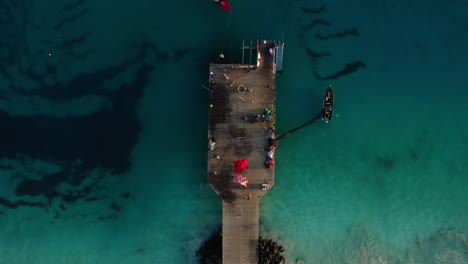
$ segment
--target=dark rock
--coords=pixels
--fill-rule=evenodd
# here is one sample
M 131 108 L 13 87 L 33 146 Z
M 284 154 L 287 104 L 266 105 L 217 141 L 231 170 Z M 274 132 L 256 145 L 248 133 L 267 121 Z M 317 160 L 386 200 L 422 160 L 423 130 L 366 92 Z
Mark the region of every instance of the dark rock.
M 217 231 L 206 241 L 202 244 L 200 248 L 196 251 L 196 255 L 198 259 L 200 264 L 222 264 L 222 236 L 221 227 L 219 227 Z

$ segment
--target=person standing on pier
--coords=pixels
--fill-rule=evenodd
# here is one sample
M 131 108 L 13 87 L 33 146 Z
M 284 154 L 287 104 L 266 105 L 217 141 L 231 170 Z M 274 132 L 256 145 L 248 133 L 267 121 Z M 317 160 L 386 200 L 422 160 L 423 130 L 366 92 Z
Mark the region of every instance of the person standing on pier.
M 210 138 L 208 144 L 209 150 L 212 151 L 214 150 L 216 143 L 214 139 L 215 138 Z

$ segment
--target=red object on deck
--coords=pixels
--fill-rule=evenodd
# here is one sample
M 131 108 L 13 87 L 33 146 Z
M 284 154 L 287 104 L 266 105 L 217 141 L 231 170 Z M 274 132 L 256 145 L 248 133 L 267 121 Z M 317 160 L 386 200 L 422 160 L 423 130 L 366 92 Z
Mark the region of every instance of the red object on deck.
M 229 2 L 226 0 L 221 0 L 219 1 L 221 2 L 217 3 L 218 7 L 228 12 L 231 12 L 231 8 Z
M 240 159 L 242 160 L 238 160 L 234 162 L 235 172 L 236 174 L 240 173 L 246 169 L 248 168 L 248 160 L 246 159 Z

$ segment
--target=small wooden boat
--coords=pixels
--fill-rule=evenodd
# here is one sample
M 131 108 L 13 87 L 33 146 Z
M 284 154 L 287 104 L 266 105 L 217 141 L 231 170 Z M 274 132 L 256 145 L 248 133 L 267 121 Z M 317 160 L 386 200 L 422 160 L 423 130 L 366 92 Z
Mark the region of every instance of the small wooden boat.
M 327 123 L 332 119 L 332 115 L 334 102 L 334 97 L 332 87 L 330 84 L 325 94 L 323 103 L 322 120 L 323 120 Z
M 226 0 L 214 0 L 214 1 L 217 5 L 220 8 L 228 12 L 231 12 L 231 8 L 229 2 Z

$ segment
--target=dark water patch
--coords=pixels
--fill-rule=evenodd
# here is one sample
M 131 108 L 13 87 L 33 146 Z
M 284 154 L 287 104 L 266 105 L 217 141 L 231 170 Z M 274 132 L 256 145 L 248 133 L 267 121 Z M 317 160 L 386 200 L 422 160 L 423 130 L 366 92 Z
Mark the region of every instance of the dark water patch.
M 112 215 L 102 216 L 101 216 L 97 218 L 96 217 L 96 221 L 101 221 L 101 222 L 109 220 L 112 220 L 117 218 L 117 215 L 113 214 Z
M 312 62 L 316 62 L 317 59 L 324 57 L 331 56 L 331 54 L 330 53 L 325 51 L 320 53 L 317 53 L 308 48 L 307 47 L 306 51 L 308 55 L 312 58 Z
M 15 168 L 15 166 L 10 164 L 0 164 L 0 169 L 5 170 L 14 170 Z
M 72 16 L 65 18 L 62 20 L 56 25 L 54 27 L 55 30 L 59 30 L 66 25 L 74 22 L 84 16 L 89 12 L 89 8 L 85 8 L 80 12 Z
M 160 64 L 164 64 L 168 62 L 169 61 L 170 53 L 161 51 L 159 47 L 154 44 L 150 39 L 149 41 L 146 37 L 142 37 L 144 38 L 138 43 L 131 46 L 132 49 L 137 50 L 146 50 L 151 51 L 155 54 L 156 58 L 156 61 Z
M 66 206 L 64 204 L 60 204 L 60 208 L 64 211 L 67 210 Z
M 81 6 L 82 5 L 87 1 L 85 0 L 78 0 L 74 2 L 64 6 L 61 10 L 64 11 L 68 11 L 76 8 Z
M 106 168 L 111 168 L 118 172 L 124 172 L 128 166 L 127 156 L 136 141 L 138 132 L 141 127 L 136 112 L 137 102 L 141 97 L 151 68 L 144 66 L 137 73 L 136 78 L 132 83 L 125 85 L 114 91 L 106 92 L 107 97 L 113 101 L 114 107 L 97 112 L 87 116 L 67 118 L 62 118 L 47 116 L 18 116 L 12 117 L 5 113 L 0 111 L 0 119 L 4 125 L 8 124 L 9 128 L 0 132 L 3 137 L 10 139 L 0 152 L 2 156 L 10 156 L 20 152 L 30 156 L 44 157 L 72 161 L 79 158 L 90 167 L 100 166 Z M 49 87 L 33 93 L 55 100 L 67 99 L 90 94 L 103 94 L 104 90 L 100 87 L 105 81 L 113 78 L 123 71 L 129 65 L 119 65 L 88 74 L 80 75 L 61 87 Z M 31 137 L 28 129 L 35 130 L 35 137 Z M 122 123 L 128 129 L 122 129 Z
M 41 179 L 25 179 L 16 186 L 17 195 L 42 195 L 49 199 L 58 198 L 68 203 L 88 197 L 101 178 L 90 184 L 83 186 L 83 181 L 92 175 L 96 168 L 102 168 L 111 173 L 122 173 L 128 170 L 130 164 L 129 155 L 138 138 L 141 127 L 136 111 L 150 72 L 152 68 L 142 64 L 147 47 L 142 47 L 140 55 L 122 64 L 102 69 L 96 72 L 83 74 L 59 86 L 47 85 L 44 80 L 57 79 L 59 68 L 46 64 L 46 71 L 36 72 L 31 65 L 33 60 L 28 51 L 21 46 L 21 24 L 8 31 L 16 35 L 7 41 L 0 40 L 0 46 L 12 42 L 16 44 L 8 46 L 14 52 L 8 52 L 9 56 L 13 54 L 11 64 L 20 65 L 19 70 L 4 67 L 4 58 L 0 58 L 0 73 L 6 77 L 11 92 L 32 98 L 39 95 L 48 100 L 64 101 L 78 98 L 82 96 L 98 94 L 111 101 L 113 107 L 84 116 L 58 117 L 43 115 L 12 115 L 0 109 L 0 121 L 5 128 L 0 131 L 0 158 L 16 159 L 20 156 L 25 156 L 31 159 L 51 160 L 60 164 L 63 169 L 62 173 L 43 174 Z M 129 67 L 138 67 L 135 76 L 130 83 L 114 87 L 110 91 L 103 87 L 110 80 L 123 73 Z M 17 73 L 11 74 L 13 70 L 35 82 L 42 88 L 28 91 L 18 83 Z M 70 42 L 55 43 L 66 48 L 71 48 L 88 38 L 89 33 L 85 33 Z M 3 200 L 6 205 L 10 206 L 32 205 L 36 203 L 26 202 L 9 203 Z M 78 187 L 71 191 L 59 191 L 61 184 Z M 13 94 L 10 99 L 15 99 Z
M 377 156 L 375 160 L 377 167 L 388 171 L 391 170 L 395 167 L 397 162 L 396 158 L 392 157 L 389 157 Z
M 40 49 L 38 50 L 34 52 L 33 51 L 33 55 L 37 55 L 41 56 L 46 54 L 46 51 L 42 49 Z
M 59 219 L 60 218 L 60 214 L 59 211 L 55 210 L 54 213 L 53 219 Z
M 29 195 L 32 196 L 44 195 L 44 196 L 49 198 L 54 197 L 57 195 L 56 187 L 66 179 L 68 175 L 69 171 L 62 171 L 44 176 L 41 180 L 27 179 L 24 180 L 19 183 L 16 189 L 16 195 L 19 196 Z
M 69 54 L 69 55 L 78 60 L 82 60 L 87 58 L 92 55 L 96 54 L 96 50 L 93 49 L 89 49 L 84 51 L 78 52 L 71 51 Z
M 110 207 L 112 209 L 116 211 L 119 211 L 124 207 L 120 205 L 114 202 L 113 202 Z
M 163 63 L 167 63 L 169 59 L 169 54 L 167 53 L 161 53 L 163 52 L 157 54 L 157 60 Z
M 317 26 L 325 26 L 329 27 L 331 24 L 331 23 L 325 20 L 321 19 L 317 19 L 315 20 L 314 20 L 305 27 L 301 29 L 298 35 L 299 38 L 303 38 L 304 34 L 308 31 L 312 29 Z
M 13 181 L 19 179 L 23 179 L 27 177 L 25 175 L 18 172 L 14 172 L 14 174 L 13 172 L 9 179 Z
M 7 26 L 15 23 L 15 18 L 12 13 L 10 7 L 4 2 L 6 1 L 2 1 L 1 3 L 0 1 L 0 28 L 4 28 L 7 27 Z
M 2 77 L 6 80 L 7 80 L 8 85 L 7 87 L 11 89 L 15 86 L 10 85 L 14 82 L 14 78 L 13 75 L 6 70 L 6 69 L 1 67 L 1 63 L 0 65 L 0 73 Z M 4 99 L 10 101 L 10 99 L 6 98 Z
M 30 202 L 22 200 L 19 200 L 15 202 L 2 198 L 0 198 L 0 204 L 8 208 L 13 209 L 17 208 L 21 206 L 39 207 L 41 208 L 46 207 L 46 204 L 37 202 Z
M 355 178 L 356 182 L 359 182 L 360 186 L 359 187 L 364 190 L 367 194 L 375 199 L 379 199 L 381 201 L 385 201 L 388 196 L 391 192 L 389 189 L 385 178 L 389 176 L 383 173 L 372 171 L 373 172 L 364 172 L 360 174 Z
M 22 94 L 30 96 L 43 96 L 50 100 L 68 100 L 73 99 L 87 95 L 103 95 L 112 97 L 114 92 L 110 92 L 102 86 L 108 81 L 116 77 L 120 74 L 122 74 L 132 66 L 134 65 L 135 61 L 127 61 L 127 62 L 101 69 L 91 73 L 83 73 L 75 77 L 64 84 L 59 84 L 52 86 L 45 85 L 42 80 L 45 76 L 35 73 L 31 70 L 22 73 L 32 80 L 41 83 L 43 87 L 40 89 L 36 89 L 32 91 L 21 91 Z M 135 90 L 136 94 L 129 98 L 131 102 L 134 102 L 136 96 L 141 97 L 142 87 L 136 87 Z M 139 84 L 142 80 L 135 80 L 135 84 Z M 124 88 L 131 90 L 133 88 L 128 86 Z M 49 71 L 49 75 L 55 76 L 56 75 Z
M 126 192 L 121 194 L 123 198 L 124 197 L 126 199 L 130 198 L 131 194 L 130 192 Z
M 326 40 L 332 38 L 341 38 L 349 35 L 354 36 L 358 36 L 359 34 L 357 28 L 352 28 L 342 32 L 334 33 L 326 35 L 323 35 L 319 33 L 316 34 L 316 38 L 322 40 Z
M 60 172 L 47 175 L 41 178 L 40 180 L 26 179 L 19 183 L 16 188 L 16 196 L 23 196 L 25 195 L 34 196 L 42 195 L 49 199 L 57 198 L 61 198 L 63 202 L 72 203 L 79 199 L 86 197 L 92 192 L 100 180 L 100 178 L 95 179 L 95 181 L 89 184 L 82 186 L 80 186 L 86 177 L 89 176 L 89 172 L 81 171 L 75 167 Z M 81 189 L 63 192 L 58 190 L 58 186 L 64 183 L 66 183 L 72 186 L 79 186 Z
M 10 99 L 5 96 L 0 94 L 0 100 L 7 101 L 11 102 Z
M 417 161 L 419 160 L 419 156 L 416 150 L 414 149 L 409 149 L 408 152 L 410 157 L 412 161 Z
M 77 46 L 78 45 L 80 45 L 87 41 L 89 37 L 91 34 L 90 32 L 86 32 L 75 38 L 71 38 L 59 41 L 58 43 L 58 47 L 60 48 L 67 49 L 71 49 Z
M 78 60 L 86 58 L 90 55 L 96 53 L 95 49 L 90 49 L 82 51 L 76 51 L 76 47 L 81 46 L 86 42 L 91 34 L 90 32 L 85 32 L 77 37 L 71 38 L 73 37 L 63 39 L 61 38 L 53 41 L 51 40 L 43 40 L 47 45 L 53 47 L 54 53 L 58 53 L 63 55 L 70 56 Z M 41 56 L 46 55 L 46 50 L 41 50 L 34 52 L 35 55 L 39 55 Z
M 311 14 L 319 14 L 327 9 L 326 8 L 325 6 L 324 6 L 322 6 L 318 8 L 309 8 L 301 7 L 301 10 L 306 13 Z
M 70 204 L 73 203 L 78 200 L 86 197 L 90 194 L 92 193 L 92 192 L 98 184 L 100 179 L 92 183 L 87 185 L 84 185 L 81 190 L 76 190 L 65 193 L 60 193 L 60 198 L 61 196 L 62 201 L 67 202 Z M 71 179 L 75 178 L 77 177 L 71 177 L 73 178 Z
M 42 195 L 50 199 L 60 197 L 66 202 L 70 203 L 89 195 L 97 183 L 85 186 L 79 190 L 61 193 L 56 188 L 63 183 L 67 183 L 72 186 L 78 186 L 90 175 L 92 170 L 96 168 L 108 168 L 113 173 L 122 173 L 128 170 L 130 166 L 129 156 L 133 147 L 136 143 L 141 126 L 136 113 L 138 101 L 143 96 L 143 90 L 147 83 L 148 75 L 152 68 L 148 66 L 142 66 L 137 72 L 133 82 L 124 85 L 115 90 L 106 92 L 106 96 L 112 101 L 114 107 L 102 110 L 86 116 L 62 117 L 56 117 L 43 115 L 29 116 L 11 116 L 7 113 L 0 110 L 0 121 L 4 127 L 0 132 L 0 158 L 17 159 L 18 154 L 34 159 L 52 160 L 58 162 L 65 168 L 62 172 L 46 175 L 41 180 L 24 179 L 16 188 L 17 195 L 29 195 L 33 196 Z M 50 97 L 55 99 L 70 98 L 81 95 L 85 95 L 98 91 L 104 93 L 101 87 L 105 80 L 113 78 L 127 67 L 120 65 L 82 76 L 74 79 L 60 88 L 64 91 L 59 92 L 57 86 L 38 92 L 45 97 Z M 82 88 L 87 91 L 71 91 Z M 81 160 L 77 165 L 76 160 Z M 58 95 L 53 94 L 57 91 Z
M 325 77 L 321 76 L 315 70 L 314 73 L 315 77 L 320 80 L 331 80 L 339 78 L 343 76 L 348 75 L 355 72 L 361 68 L 366 68 L 366 65 L 361 61 L 357 61 L 347 64 L 346 64 L 345 68 L 335 73 Z
M 174 54 L 174 58 L 176 61 L 180 60 L 184 58 L 191 53 L 195 52 L 196 50 L 193 48 L 180 48 L 176 50 Z
M 21 55 L 25 52 L 27 43 L 26 37 L 27 25 L 29 21 L 27 19 L 27 10 L 29 9 L 27 5 L 24 1 L 0 1 L 0 32 L 1 36 L 0 41 L 0 48 L 2 52 L 0 52 L 0 69 L 8 65 L 13 66 L 19 65 L 21 61 L 20 62 Z
M 35 81 L 41 87 L 47 86 L 44 82 L 44 77 L 47 76 L 56 81 L 57 79 L 57 68 L 49 63 L 46 62 L 44 66 L 45 66 L 45 68 L 44 72 L 40 73 L 36 72 L 32 67 L 21 67 L 18 69 L 18 73 L 22 75 L 28 79 L 31 80 Z M 19 93 L 33 93 L 31 92 L 25 92 L 23 89 L 27 87 L 14 86 L 14 80 L 9 80 L 11 85 L 11 90 L 12 90 Z
M 83 200 L 90 202 L 97 201 L 101 200 L 106 198 L 104 197 L 97 197 L 91 196 L 93 197 L 88 197 Z

